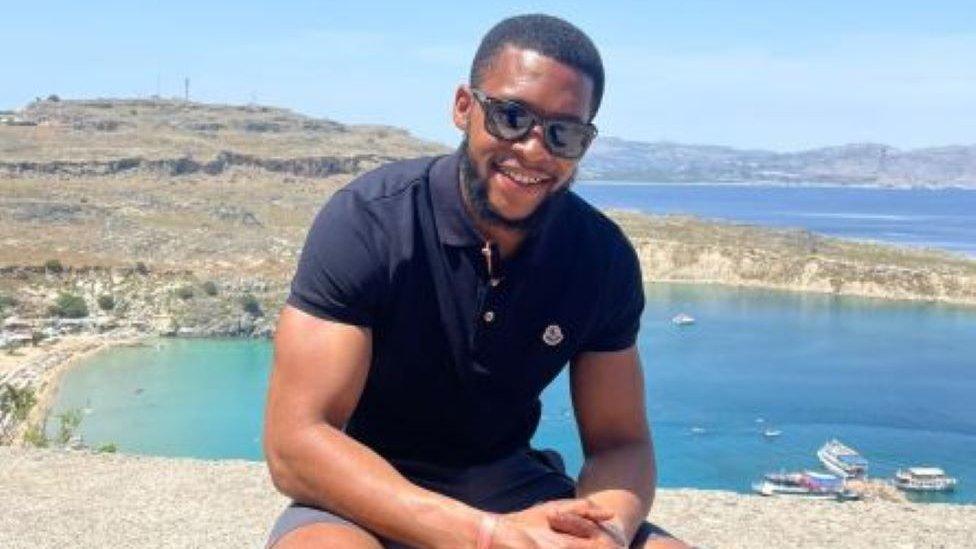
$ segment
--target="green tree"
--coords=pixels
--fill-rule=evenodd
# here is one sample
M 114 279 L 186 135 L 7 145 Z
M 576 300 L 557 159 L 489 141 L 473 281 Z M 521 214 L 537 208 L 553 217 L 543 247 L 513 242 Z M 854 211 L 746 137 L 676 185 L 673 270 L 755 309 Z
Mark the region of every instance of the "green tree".
M 60 445 L 66 445 L 70 442 L 82 420 L 82 415 L 80 410 L 76 409 L 70 409 L 57 416 L 59 423 L 59 428 L 57 440 Z
M 54 305 L 49 310 L 50 314 L 63 318 L 83 318 L 88 316 L 89 312 L 87 305 L 82 297 L 75 294 L 64 292 L 58 296 Z
M 193 299 L 195 292 L 192 286 L 181 286 L 175 290 L 175 294 L 181 299 L 186 300 Z
M 8 383 L 4 383 L 0 388 L 0 410 L 5 414 L 12 414 L 15 420 L 19 422 L 26 419 L 30 411 L 36 403 L 37 399 L 34 391 L 31 387 L 26 387 L 19 389 Z
M 45 270 L 51 273 L 55 274 L 59 274 L 63 272 L 64 268 L 60 260 L 56 259 L 48 259 L 44 264 Z
M 7 311 L 14 308 L 18 303 L 16 299 L 11 296 L 8 296 L 4 294 L 0 294 L 0 317 L 5 316 Z
M 218 293 L 218 288 L 215 282 L 209 280 L 203 283 L 202 287 L 205 293 L 209 296 L 216 296 Z
M 108 294 L 104 294 L 99 296 L 97 302 L 100 309 L 104 311 L 109 311 L 115 308 L 115 300 L 113 296 Z
M 259 302 L 252 294 L 246 293 L 241 297 L 240 302 L 244 311 L 254 316 L 263 316 L 263 312 Z
M 49 446 L 49 441 L 42 428 L 37 425 L 30 425 L 24 434 L 24 442 L 31 446 L 39 448 L 44 448 Z

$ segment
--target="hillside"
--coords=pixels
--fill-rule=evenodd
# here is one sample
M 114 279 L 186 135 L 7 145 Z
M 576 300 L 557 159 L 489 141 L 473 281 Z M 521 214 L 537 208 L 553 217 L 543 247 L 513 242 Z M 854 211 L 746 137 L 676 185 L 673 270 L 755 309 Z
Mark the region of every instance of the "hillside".
M 0 126 L 0 317 L 44 319 L 59 293 L 77 294 L 86 300 L 91 318 L 137 329 L 189 334 L 267 334 L 274 315 L 255 318 L 238 304 L 255 297 L 262 311 L 274 312 L 281 305 L 310 220 L 331 193 L 359 173 L 387 160 L 445 152 L 442 146 L 421 141 L 398 129 L 348 126 L 269 107 L 208 105 L 172 101 L 99 100 L 37 102 L 17 113 L 18 125 Z M 800 231 L 781 231 L 676 218 L 614 213 L 640 252 L 646 279 L 720 283 L 855 295 L 976 303 L 976 262 L 937 252 L 913 251 L 830 239 Z M 113 295 L 117 306 L 105 311 L 96 303 L 102 295 Z M 52 330 L 50 318 L 34 328 Z
M 597 180 L 626 180 L 660 182 L 754 183 L 761 182 L 785 184 L 843 184 L 903 187 L 911 186 L 976 188 L 976 145 L 944 147 L 902 151 L 886 145 L 870 144 L 855 144 L 787 153 L 758 150 L 740 150 L 727 147 L 691 145 L 664 142 L 650 143 L 603 137 L 594 142 L 581 167 L 581 178 Z

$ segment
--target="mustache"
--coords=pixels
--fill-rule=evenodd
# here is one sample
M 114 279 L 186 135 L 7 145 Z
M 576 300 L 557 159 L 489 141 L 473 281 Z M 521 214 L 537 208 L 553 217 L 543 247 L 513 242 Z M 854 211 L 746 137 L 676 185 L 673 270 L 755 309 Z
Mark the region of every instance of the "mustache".
M 488 183 L 479 173 L 470 155 L 469 141 L 466 135 L 457 149 L 460 155 L 460 179 L 470 203 L 469 205 L 480 220 L 490 225 L 528 233 L 538 230 L 547 218 L 555 203 L 568 192 L 570 188 L 575 182 L 577 172 L 575 168 L 568 181 L 559 189 L 547 196 L 533 212 L 524 218 L 516 219 L 507 218 L 493 208 L 488 197 Z

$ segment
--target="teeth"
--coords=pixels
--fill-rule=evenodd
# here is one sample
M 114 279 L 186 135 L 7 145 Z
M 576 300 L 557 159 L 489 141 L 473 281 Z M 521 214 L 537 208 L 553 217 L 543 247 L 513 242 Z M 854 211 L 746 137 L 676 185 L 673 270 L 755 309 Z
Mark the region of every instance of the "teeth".
M 499 170 L 507 176 L 519 183 L 525 185 L 532 185 L 537 184 L 547 179 L 546 177 L 531 177 L 526 175 L 503 167 L 499 167 Z

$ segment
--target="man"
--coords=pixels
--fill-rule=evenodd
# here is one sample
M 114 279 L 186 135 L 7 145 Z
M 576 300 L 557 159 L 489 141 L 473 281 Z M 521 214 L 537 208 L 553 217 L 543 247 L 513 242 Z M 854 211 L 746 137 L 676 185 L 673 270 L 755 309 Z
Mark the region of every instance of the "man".
M 591 123 L 603 94 L 603 68 L 596 48 L 580 30 L 557 18 L 535 15 L 506 19 L 484 37 L 471 68 L 470 84 L 455 92 L 453 119 L 466 138 L 454 155 L 394 163 L 363 176 L 332 197 L 312 225 L 278 330 L 266 419 L 265 451 L 275 486 L 295 500 L 275 524 L 269 544 L 279 548 L 310 547 L 578 548 L 635 546 L 684 547 L 644 521 L 654 494 L 655 468 L 635 339 L 644 299 L 635 252 L 615 225 L 568 190 L 578 162 L 596 132 Z M 539 393 L 570 361 L 572 396 L 586 460 L 577 483 L 565 475 L 558 456 L 528 447 L 540 417 Z

